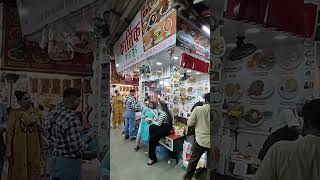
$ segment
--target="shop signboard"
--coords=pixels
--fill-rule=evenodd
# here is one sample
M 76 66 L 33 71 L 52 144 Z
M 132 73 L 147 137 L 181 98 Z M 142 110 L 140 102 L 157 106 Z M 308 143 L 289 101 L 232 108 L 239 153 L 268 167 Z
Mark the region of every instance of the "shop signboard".
M 199 29 L 195 28 L 195 25 L 191 22 L 188 21 L 181 17 L 180 16 L 178 20 L 177 35 L 177 44 L 181 47 L 192 53 L 205 59 L 209 60 L 210 54 L 210 47 L 209 38 L 203 35 L 203 34 Z
M 25 35 L 38 31 L 46 25 L 54 22 L 84 7 L 93 3 L 98 0 L 61 0 L 57 1 L 57 0 L 53 1 L 53 0 L 49 1 L 39 0 L 17 0 L 17 4 L 19 9 L 20 21 L 22 32 Z
M 120 72 L 128 68 L 133 66 L 142 61 L 176 44 L 176 23 L 177 15 L 176 10 L 171 8 L 172 1 L 168 0 L 148 0 L 144 5 L 128 27 L 119 39 L 114 46 L 114 54 L 116 63 L 120 65 L 117 67 L 117 71 Z

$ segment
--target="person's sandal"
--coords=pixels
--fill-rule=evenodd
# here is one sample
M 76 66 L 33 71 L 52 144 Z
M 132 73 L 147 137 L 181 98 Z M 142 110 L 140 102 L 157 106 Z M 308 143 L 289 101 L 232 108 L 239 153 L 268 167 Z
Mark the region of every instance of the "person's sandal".
M 149 166 L 154 164 L 158 161 L 156 160 L 152 160 L 148 161 L 147 165 L 149 165 Z
M 139 151 L 140 147 L 138 146 L 137 145 L 134 149 L 136 152 Z

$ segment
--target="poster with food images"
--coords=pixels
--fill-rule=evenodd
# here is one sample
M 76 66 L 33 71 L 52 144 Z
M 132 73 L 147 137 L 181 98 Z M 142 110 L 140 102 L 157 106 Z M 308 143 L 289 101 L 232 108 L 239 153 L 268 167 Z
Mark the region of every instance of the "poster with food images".
M 227 110 L 228 115 L 234 114 L 233 118 L 237 117 L 239 129 L 258 131 L 269 133 L 271 129 L 281 126 L 281 120 L 277 118 L 282 109 L 294 108 L 296 103 L 315 93 L 315 84 L 314 80 L 316 75 L 315 70 L 316 65 L 313 45 L 300 43 L 289 46 L 291 47 L 268 48 L 258 47 L 254 53 L 244 58 L 237 60 L 230 60 L 227 55 L 231 53 L 229 48 L 223 60 L 224 67 L 224 72 L 222 77 L 223 85 L 223 91 L 225 98 L 224 108 Z M 239 116 L 234 116 L 237 114 L 234 109 L 243 109 Z M 226 122 L 229 117 L 227 115 Z
M 83 76 L 85 75 L 90 76 L 93 74 L 92 67 L 92 63 L 94 60 L 93 50 L 91 45 L 95 43 L 92 32 L 77 32 L 67 33 L 55 30 L 55 34 L 51 37 L 58 39 L 52 39 L 47 43 L 46 43 L 44 48 L 41 48 L 38 42 L 32 41 L 27 39 L 22 36 L 21 28 L 19 22 L 19 18 L 16 1 L 12 0 L 4 1 L 3 18 L 3 30 L 6 40 L 3 44 L 3 59 L 2 68 L 8 70 L 14 70 L 33 72 L 55 73 L 62 74 L 79 75 Z M 66 42 L 67 34 L 72 38 L 72 43 Z
M 227 136 L 233 139 L 234 145 L 228 147 L 230 151 L 238 150 L 233 153 L 226 158 L 231 160 L 227 162 L 228 167 L 237 160 L 245 160 L 244 166 L 250 166 L 250 163 L 256 164 L 256 158 L 266 139 L 273 131 L 284 125 L 283 119 L 279 119 L 279 113 L 285 109 L 294 109 L 297 103 L 304 101 L 305 99 L 319 94 L 317 91 L 319 84 L 315 82 L 318 78 L 318 72 L 314 53 L 315 47 L 313 43 L 308 43 L 300 41 L 293 44 L 282 46 L 277 46 L 276 48 L 259 46 L 251 55 L 244 49 L 237 51 L 239 56 L 247 53 L 246 57 L 233 60 L 229 59 L 231 51 L 235 48 L 228 48 L 223 60 L 222 91 L 225 97 L 223 105 L 224 123 L 224 128 L 232 132 L 236 129 L 236 134 Z M 228 174 L 235 174 L 236 170 L 229 169 Z M 244 178 L 246 173 L 238 173 L 239 176 Z
M 166 15 L 161 17 L 157 24 L 154 20 L 154 25 L 150 26 L 146 25 L 148 24 L 147 22 L 149 21 L 145 21 L 143 25 L 143 30 L 144 34 L 143 37 L 143 41 L 144 51 L 147 51 L 161 42 L 167 39 L 173 35 L 176 34 L 176 12 L 173 8 L 171 11 L 166 14 Z M 156 15 L 155 13 L 154 16 Z M 152 15 L 151 18 L 153 17 Z

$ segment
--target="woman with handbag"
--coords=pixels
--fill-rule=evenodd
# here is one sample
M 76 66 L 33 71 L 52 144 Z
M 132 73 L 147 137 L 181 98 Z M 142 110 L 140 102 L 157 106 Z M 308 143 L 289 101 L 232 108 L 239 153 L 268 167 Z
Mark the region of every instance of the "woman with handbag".
M 42 126 L 42 120 L 43 120 L 41 112 L 37 109 L 32 107 L 31 103 L 30 96 L 27 92 L 17 91 L 16 90 L 15 95 L 20 106 L 20 108 L 11 111 L 9 115 L 8 125 L 7 129 L 6 146 L 6 157 L 8 161 L 8 180 L 15 180 L 19 179 L 28 180 L 41 180 L 41 174 L 45 164 L 42 157 L 42 148 L 48 148 L 48 145 L 44 136 L 44 132 Z

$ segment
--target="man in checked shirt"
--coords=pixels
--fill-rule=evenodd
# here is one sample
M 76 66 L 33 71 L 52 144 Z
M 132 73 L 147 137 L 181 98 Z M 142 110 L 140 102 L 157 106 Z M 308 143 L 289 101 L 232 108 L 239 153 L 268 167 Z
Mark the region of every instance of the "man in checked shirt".
M 49 113 L 45 121 L 44 127 L 47 132 L 48 140 L 52 149 L 51 154 L 51 159 L 49 160 L 48 167 L 50 178 L 50 180 L 81 180 L 81 164 L 82 159 L 91 159 L 95 157 L 95 154 L 92 152 L 85 152 L 87 146 L 81 138 L 80 135 L 80 129 L 81 123 L 78 116 L 75 112 L 80 103 L 80 98 L 81 94 L 79 89 L 69 88 L 64 91 L 63 98 L 63 102 L 59 104 L 57 108 Z
M 130 139 L 130 141 L 134 141 L 136 138 L 136 126 L 135 128 L 136 115 L 135 111 L 136 107 L 136 101 L 134 95 L 135 97 L 135 90 L 131 89 L 133 90 L 130 90 L 130 94 L 126 97 L 124 101 L 125 113 L 125 121 L 124 134 L 125 140 Z

